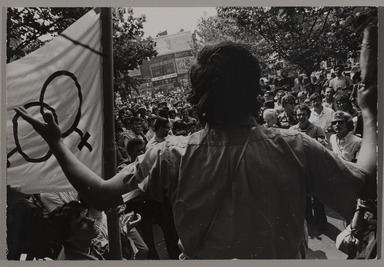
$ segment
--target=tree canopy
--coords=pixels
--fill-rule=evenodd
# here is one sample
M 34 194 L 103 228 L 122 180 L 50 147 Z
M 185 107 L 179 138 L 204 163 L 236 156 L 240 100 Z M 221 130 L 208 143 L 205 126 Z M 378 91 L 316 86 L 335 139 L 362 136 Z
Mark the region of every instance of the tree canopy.
M 47 37 L 46 41 L 51 39 L 60 33 L 91 9 L 92 8 L 67 8 L 65 9 L 59 8 L 24 7 L 26 8 L 7 8 L 7 34 L 6 38 L 7 48 L 7 63 L 20 58 L 42 46 L 46 42 L 41 38 L 45 36 Z
M 241 41 L 250 45 L 254 53 L 264 64 L 263 68 L 281 60 L 297 67 L 309 75 L 314 71 L 320 69 L 320 62 L 329 59 L 341 62 L 346 60 L 347 56 L 356 54 L 360 47 L 363 29 L 369 24 L 377 23 L 377 8 L 373 7 L 223 7 L 217 8 L 218 16 L 200 21 L 196 34 L 200 37 L 202 42 L 219 41 L 223 39 Z

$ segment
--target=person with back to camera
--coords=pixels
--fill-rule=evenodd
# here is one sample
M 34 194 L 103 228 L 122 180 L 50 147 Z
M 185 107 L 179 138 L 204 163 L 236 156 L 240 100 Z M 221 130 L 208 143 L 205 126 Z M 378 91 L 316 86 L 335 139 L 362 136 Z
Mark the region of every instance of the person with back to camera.
M 161 201 L 165 196 L 170 199 L 182 254 L 180 258 L 204 259 L 295 259 L 304 257 L 300 252 L 304 238 L 304 218 L 307 192 L 312 193 L 325 204 L 344 217 L 349 217 L 355 212 L 355 199 L 376 190 L 376 156 L 377 88 L 375 79 L 368 80 L 359 91 L 359 103 L 364 119 L 364 137 L 357 164 L 344 161 L 323 147 L 320 143 L 303 133 L 295 131 L 257 126 L 253 114 L 257 114 L 256 98 L 260 93 L 259 81 L 261 69 L 258 61 L 244 45 L 229 41 L 206 46 L 198 54 L 196 63 L 191 68 L 189 74 L 192 89 L 189 96 L 189 102 L 197 107 L 199 116 L 206 124 L 205 128 L 186 137 L 177 136 L 150 148 L 145 153 L 109 180 L 103 180 L 82 164 L 63 143 L 59 129 L 50 113 L 44 114 L 45 123 L 33 118 L 22 108 L 16 108 L 17 113 L 30 123 L 47 142 L 70 182 L 93 205 L 101 210 L 123 203 L 121 195 L 133 191 L 138 192 L 145 191 L 153 198 Z

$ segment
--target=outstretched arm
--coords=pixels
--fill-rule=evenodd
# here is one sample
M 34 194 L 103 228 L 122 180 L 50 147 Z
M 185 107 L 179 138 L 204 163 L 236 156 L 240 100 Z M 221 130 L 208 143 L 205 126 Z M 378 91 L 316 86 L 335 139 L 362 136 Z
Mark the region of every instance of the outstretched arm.
M 58 126 L 55 122 L 51 113 L 45 113 L 43 116 L 44 122 L 37 120 L 28 114 L 24 108 L 18 106 L 15 110 L 20 116 L 33 126 L 34 129 L 42 136 L 49 146 L 69 181 L 73 186 L 86 200 L 86 201 L 99 210 L 103 210 L 117 205 L 122 203 L 121 195 L 127 192 L 123 192 L 124 188 L 122 178 L 114 179 L 104 180 L 79 161 L 64 144 L 61 138 L 61 132 Z
M 358 89 L 358 104 L 361 109 L 363 122 L 363 139 L 361 148 L 357 159 L 357 163 L 368 171 L 367 183 L 365 193 L 374 197 L 376 192 L 377 150 L 377 93 L 378 95 L 377 86 L 377 27 L 370 27 L 365 30 L 360 59 L 363 86 Z

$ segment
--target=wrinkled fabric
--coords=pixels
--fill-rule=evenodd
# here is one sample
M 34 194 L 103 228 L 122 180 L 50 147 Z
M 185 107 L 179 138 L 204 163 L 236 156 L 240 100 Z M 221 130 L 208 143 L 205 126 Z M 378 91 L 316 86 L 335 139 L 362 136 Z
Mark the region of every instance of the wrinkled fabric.
M 330 144 L 331 142 L 333 152 L 345 160 L 350 161 L 352 161 L 357 158 L 359 152 L 361 147 L 362 142 L 362 138 L 356 136 L 351 132 L 350 132 L 341 140 L 340 141 L 336 134 L 331 135 L 330 140 Z
M 166 141 L 151 148 L 134 162 L 123 169 L 118 175 L 124 178 L 123 191 L 147 191 L 154 199 L 161 200 L 164 195 L 170 199 L 173 207 L 174 219 L 184 254 L 190 258 L 209 259 L 284 259 L 297 258 L 303 238 L 304 215 L 307 192 L 311 192 L 324 203 L 343 216 L 350 216 L 354 213 L 355 201 L 364 185 L 365 173 L 358 165 L 343 161 L 327 150 L 319 143 L 304 134 L 294 131 L 271 128 L 257 127 L 251 131 L 249 126 L 241 128 L 217 129 L 207 128 L 186 137 L 171 137 Z M 238 161 L 245 142 L 249 136 L 249 142 L 235 174 L 234 169 Z
M 323 130 L 327 129 L 331 126 L 332 118 L 334 112 L 332 109 L 325 107 L 324 106 L 320 114 L 317 114 L 314 110 L 314 108 L 311 109 L 311 114 L 309 119 L 309 123 L 310 122 L 319 127 L 323 129 Z

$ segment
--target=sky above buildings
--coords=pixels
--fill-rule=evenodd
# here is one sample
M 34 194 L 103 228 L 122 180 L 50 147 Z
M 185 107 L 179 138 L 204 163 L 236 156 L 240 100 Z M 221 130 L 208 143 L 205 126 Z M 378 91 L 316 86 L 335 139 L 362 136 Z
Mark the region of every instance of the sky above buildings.
M 139 16 L 142 14 L 146 14 L 146 22 L 143 24 L 144 28 L 144 38 L 149 36 L 154 37 L 160 32 L 167 30 L 167 34 L 173 34 L 179 32 L 181 28 L 185 31 L 191 31 L 193 32 L 196 28 L 199 18 L 204 17 L 208 17 L 217 15 L 216 11 L 214 7 L 132 7 L 134 12 L 134 16 Z

